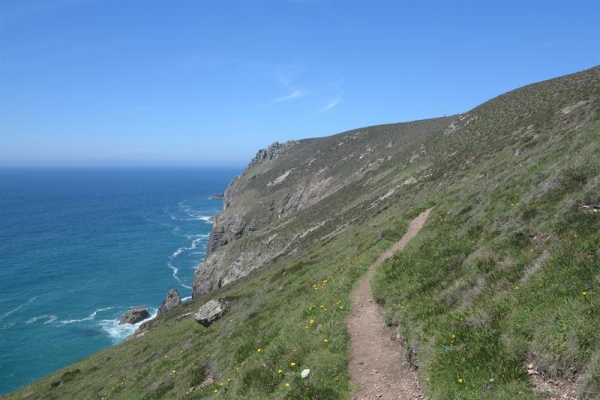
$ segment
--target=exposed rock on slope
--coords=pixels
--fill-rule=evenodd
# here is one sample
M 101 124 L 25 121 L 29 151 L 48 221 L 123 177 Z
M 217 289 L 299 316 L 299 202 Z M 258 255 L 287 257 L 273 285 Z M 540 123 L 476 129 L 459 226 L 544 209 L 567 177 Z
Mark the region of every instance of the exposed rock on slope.
M 181 304 L 181 298 L 177 290 L 178 289 L 171 289 L 168 293 L 161 305 L 157 313 L 157 317 L 169 311 L 175 307 Z
M 425 149 L 410 145 L 447 128 L 455 117 L 447 117 L 401 124 L 393 124 L 355 130 L 329 137 L 273 144 L 266 149 L 260 150 L 243 173 L 230 184 L 224 195 L 224 211 L 215 216 L 213 228 L 207 248 L 207 258 L 195 273 L 193 296 L 197 297 L 236 280 L 281 255 L 291 252 L 312 233 L 322 231 L 321 238 L 333 237 L 348 227 L 348 223 L 337 224 L 326 218 L 307 226 L 294 226 L 294 217 L 307 210 L 387 163 L 397 159 L 408 164 L 413 164 L 413 172 L 420 172 L 425 167 L 414 160 L 414 153 L 422 154 Z M 422 172 L 418 179 L 426 179 L 427 174 Z

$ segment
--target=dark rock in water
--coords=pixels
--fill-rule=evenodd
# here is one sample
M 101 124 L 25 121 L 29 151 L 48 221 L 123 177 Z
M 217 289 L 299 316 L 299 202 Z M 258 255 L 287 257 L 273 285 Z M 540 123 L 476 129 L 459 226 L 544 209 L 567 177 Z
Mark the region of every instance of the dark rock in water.
M 159 316 L 169 311 L 175 307 L 181 304 L 181 298 L 177 290 L 178 289 L 171 289 L 168 293 L 161 305 L 158 311 L 157 316 Z
M 195 320 L 199 323 L 206 327 L 208 327 L 215 321 L 221 317 L 227 312 L 228 308 L 228 303 L 223 299 L 216 300 L 211 300 L 202 306 L 201 306 L 199 310 L 195 315 Z
M 149 312 L 146 308 L 140 307 L 136 307 L 127 311 L 119 320 L 119 324 L 134 324 L 143 320 L 150 316 Z
M 215 194 L 211 195 L 211 198 L 215 200 L 223 200 L 225 196 L 224 193 L 220 193 L 222 194 Z

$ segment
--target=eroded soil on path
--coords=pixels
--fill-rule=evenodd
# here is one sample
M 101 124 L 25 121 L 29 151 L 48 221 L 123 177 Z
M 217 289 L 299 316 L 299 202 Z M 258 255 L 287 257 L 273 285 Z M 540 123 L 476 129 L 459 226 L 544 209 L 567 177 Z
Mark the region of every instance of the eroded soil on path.
M 352 295 L 353 312 L 347 321 L 351 338 L 351 347 L 352 355 L 349 367 L 352 379 L 358 389 L 352 398 L 357 400 L 386 399 L 420 399 L 424 398 L 422 391 L 418 383 L 417 374 L 404 361 L 403 350 L 393 331 L 386 326 L 382 309 L 373 299 L 369 284 L 373 272 L 384 262 L 406 246 L 409 241 L 417 234 L 424 224 L 431 210 L 427 210 L 419 215 L 411 222 L 405 235 L 394 245 L 380 256 L 371 266 L 367 274 L 359 280 L 358 285 Z

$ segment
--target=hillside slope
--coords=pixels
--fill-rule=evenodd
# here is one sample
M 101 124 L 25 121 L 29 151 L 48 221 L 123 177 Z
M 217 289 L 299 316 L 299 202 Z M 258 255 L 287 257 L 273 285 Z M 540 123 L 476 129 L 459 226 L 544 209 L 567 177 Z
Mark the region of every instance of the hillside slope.
M 600 397 L 600 211 L 600 67 L 539 83 L 504 94 L 460 116 L 365 128 L 325 138 L 277 144 L 261 152 L 227 190 L 224 211 L 216 219 L 207 258 L 196 274 L 193 300 L 153 321 L 148 333 L 92 356 L 13 393 L 6 398 L 116 398 L 343 399 L 353 391 L 348 376 L 349 339 L 345 319 L 349 314 L 351 288 L 376 257 L 402 236 L 409 220 L 425 209 L 434 207 L 428 222 L 406 250 L 381 266 L 371 283 L 376 299 L 386 308 L 386 321 L 398 331 L 407 351 L 405 362 L 414 365 L 429 399 L 474 399 L 545 398 L 539 392 L 549 379 L 561 383 L 551 388 L 589 399 Z M 196 323 L 189 314 L 208 300 L 219 297 L 227 299 L 231 310 L 207 329 Z M 299 374 L 305 367 L 311 370 L 310 379 L 302 379 Z
M 208 255 L 204 263 L 198 268 L 194 282 L 194 297 L 198 296 L 232 282 L 269 262 L 276 257 L 295 251 L 305 245 L 304 240 L 309 233 L 317 230 L 322 236 L 335 235 L 350 227 L 354 221 L 350 220 L 343 226 L 331 222 L 336 213 L 311 216 L 308 223 L 293 223 L 298 215 L 304 211 L 311 213 L 310 209 L 325 200 L 343 203 L 345 208 L 352 208 L 353 204 L 336 198 L 344 194 L 344 190 L 359 182 L 369 173 L 385 169 L 384 165 L 395 159 L 408 161 L 407 166 L 418 157 L 419 145 L 426 139 L 442 132 L 453 121 L 452 117 L 401 124 L 385 125 L 361 129 L 325 138 L 289 142 L 282 144 L 276 143 L 264 150 L 260 150 L 244 172 L 232 182 L 225 194 L 225 207 L 223 212 L 215 216 L 215 222 L 208 246 Z M 392 189 L 402 183 L 397 176 L 384 184 Z M 249 233 L 253 235 L 248 239 L 252 246 L 236 242 Z M 416 175 L 424 167 L 415 165 L 410 171 Z M 376 185 L 370 190 L 382 192 L 382 185 Z

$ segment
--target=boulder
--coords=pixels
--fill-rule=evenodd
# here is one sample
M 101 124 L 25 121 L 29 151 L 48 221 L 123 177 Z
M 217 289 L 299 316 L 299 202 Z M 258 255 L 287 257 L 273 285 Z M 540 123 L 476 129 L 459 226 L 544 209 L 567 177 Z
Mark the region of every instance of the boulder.
M 206 327 L 208 327 L 215 321 L 221 317 L 227 312 L 228 308 L 228 303 L 223 299 L 218 299 L 216 300 L 211 300 L 200 307 L 194 318 L 199 323 Z
M 141 307 L 135 307 L 125 312 L 126 313 L 119 319 L 119 324 L 134 324 L 143 320 L 150 317 L 149 311 L 145 308 Z
M 181 298 L 177 290 L 178 289 L 171 289 L 168 293 L 164 299 L 157 313 L 157 317 L 169 311 L 175 307 L 181 304 Z

